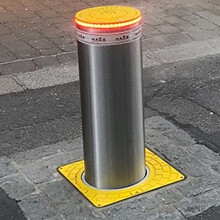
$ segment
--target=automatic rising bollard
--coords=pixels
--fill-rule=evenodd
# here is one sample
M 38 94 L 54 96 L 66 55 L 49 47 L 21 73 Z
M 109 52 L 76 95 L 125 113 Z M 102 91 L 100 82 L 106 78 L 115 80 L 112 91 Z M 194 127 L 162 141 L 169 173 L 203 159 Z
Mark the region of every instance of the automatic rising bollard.
M 142 68 L 141 45 L 141 12 L 133 8 L 120 6 L 106 6 L 82 10 L 76 14 L 75 21 L 77 29 L 78 49 L 80 81 L 82 111 L 84 160 L 77 161 L 58 167 L 59 172 L 71 183 L 96 207 L 103 207 L 147 192 L 180 181 L 184 179 L 184 175 L 170 165 L 147 148 L 144 148 L 144 133 L 143 112 L 142 89 Z
M 144 140 L 143 109 L 142 84 L 142 64 L 141 41 L 141 14 L 139 10 L 133 8 L 120 6 L 106 6 L 86 9 L 81 11 L 76 14 L 75 21 L 77 29 L 78 51 L 81 95 L 83 130 L 85 173 L 85 178 L 86 182 L 95 187 L 103 189 L 114 189 L 132 185 L 142 180 L 146 176 Z

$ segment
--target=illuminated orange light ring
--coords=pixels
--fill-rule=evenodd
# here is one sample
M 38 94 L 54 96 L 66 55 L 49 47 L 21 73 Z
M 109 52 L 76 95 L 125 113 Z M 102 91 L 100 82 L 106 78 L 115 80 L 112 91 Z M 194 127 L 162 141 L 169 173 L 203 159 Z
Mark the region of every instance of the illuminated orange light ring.
M 134 25 L 140 22 L 141 22 L 142 17 L 141 16 L 133 20 L 119 23 L 105 24 L 100 24 L 88 23 L 80 21 L 76 19 L 75 20 L 76 24 L 82 27 L 88 28 L 101 29 L 115 28 L 119 28 L 129 26 Z

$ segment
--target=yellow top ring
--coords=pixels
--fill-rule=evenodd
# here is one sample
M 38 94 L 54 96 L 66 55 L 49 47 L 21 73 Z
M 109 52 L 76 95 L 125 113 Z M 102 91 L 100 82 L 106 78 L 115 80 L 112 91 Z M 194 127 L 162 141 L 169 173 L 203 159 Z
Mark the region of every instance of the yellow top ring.
M 123 6 L 100 6 L 102 7 L 97 7 L 85 9 L 80 11 L 76 13 L 75 18 L 76 25 L 87 28 L 117 28 L 124 27 L 137 24 L 141 21 L 141 12 L 137 9 L 131 7 Z

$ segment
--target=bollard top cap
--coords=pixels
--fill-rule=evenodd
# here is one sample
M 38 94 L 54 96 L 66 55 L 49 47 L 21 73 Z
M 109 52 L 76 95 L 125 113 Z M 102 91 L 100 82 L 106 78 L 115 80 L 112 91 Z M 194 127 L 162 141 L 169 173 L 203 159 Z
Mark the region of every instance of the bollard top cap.
M 119 29 L 129 29 L 140 24 L 141 20 L 141 12 L 137 9 L 131 7 L 125 6 L 114 6 L 110 5 L 112 6 L 103 6 L 85 9 L 80 11 L 76 13 L 75 18 L 75 22 L 77 27 L 82 30 L 87 30 L 91 31 L 92 30 L 113 31 Z

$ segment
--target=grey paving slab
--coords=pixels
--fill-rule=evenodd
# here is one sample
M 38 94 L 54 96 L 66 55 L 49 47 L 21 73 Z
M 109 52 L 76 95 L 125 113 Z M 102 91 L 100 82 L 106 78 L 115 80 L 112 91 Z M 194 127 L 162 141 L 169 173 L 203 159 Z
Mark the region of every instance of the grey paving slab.
M 198 214 L 218 204 L 219 204 L 219 194 L 213 190 L 203 194 L 196 197 L 191 198 L 187 198 L 179 202 L 174 206 L 179 210 L 187 217 Z
M 213 164 L 211 166 L 212 169 L 216 172 L 220 174 L 220 163 L 218 160 L 217 162 L 213 162 Z
M 194 197 L 200 195 L 204 193 L 215 189 L 220 187 L 220 176 L 215 174 L 210 173 L 210 175 L 209 176 L 201 177 L 194 179 L 185 184 L 181 186 L 177 186 L 176 189 L 178 189 L 184 196 L 189 197 Z
M 218 162 L 220 161 L 220 159 L 219 154 L 214 152 L 203 145 L 195 144 L 196 145 L 191 145 L 191 147 L 186 149 L 187 152 L 194 157 L 200 161 L 204 163 L 209 165 L 213 163 L 213 161 Z
M 49 66 L 58 66 L 59 64 L 59 62 L 56 57 L 53 57 L 51 56 L 47 58 L 44 57 L 40 57 L 33 60 L 33 61 L 38 68 L 41 68 Z
M 19 204 L 21 208 L 24 212 L 27 219 L 38 220 L 47 219 L 45 218 L 50 218 L 56 215 L 56 211 L 41 194 L 37 195 L 33 195 L 22 200 Z
M 2 178 L 2 177 L 17 173 L 18 172 L 17 168 L 13 165 L 12 161 L 6 157 L 1 157 L 0 160 L 0 178 Z
M 73 82 L 78 80 L 78 67 L 76 66 L 60 66 L 54 69 L 52 67 L 29 73 L 24 73 L 16 75 L 16 78 L 29 89 L 34 89 L 46 87 L 63 84 L 70 82 Z
M 18 173 L 18 174 L 11 175 L 0 179 L 0 187 L 5 190 L 10 197 L 17 200 L 21 200 L 28 195 L 35 192 L 35 186 L 22 175 L 23 174 Z
M 51 180 L 55 179 L 53 175 L 53 174 L 43 162 L 41 163 L 31 162 L 33 163 L 28 163 L 27 165 L 21 166 L 21 168 L 22 170 L 34 184 L 38 184 L 50 181 Z
M 184 196 L 183 197 L 182 193 L 175 189 L 167 189 L 158 193 L 156 193 L 155 198 L 159 201 L 165 205 L 167 205 L 180 201 Z
M 24 90 L 23 89 L 20 85 L 17 84 L 15 80 L 14 80 L 10 77 L 11 78 L 7 77 L 1 77 L 0 80 L 0 95 L 16 92 L 20 92 Z
M 17 73 L 32 71 L 36 70 L 36 65 L 31 61 L 33 60 L 21 60 L 19 61 L 11 62 L 0 65 L 0 72 L 4 75 L 12 75 L 14 73 L 19 74 Z M 26 56 L 25 53 L 26 55 L 25 51 L 23 51 L 25 56 Z M 27 54 L 28 56 L 28 53 Z

